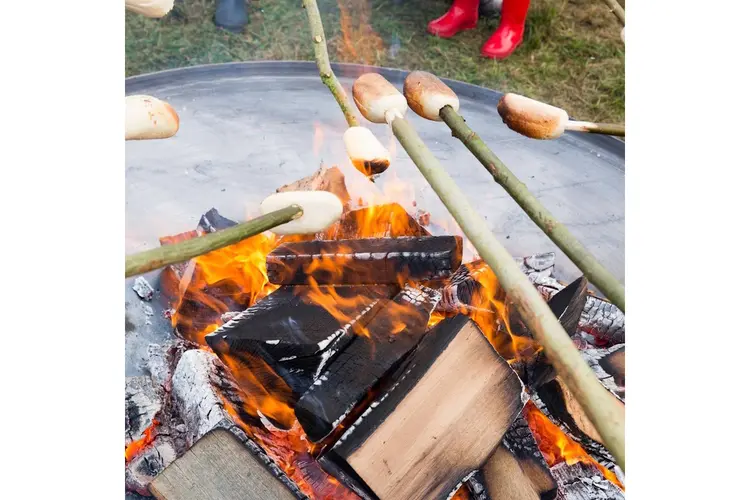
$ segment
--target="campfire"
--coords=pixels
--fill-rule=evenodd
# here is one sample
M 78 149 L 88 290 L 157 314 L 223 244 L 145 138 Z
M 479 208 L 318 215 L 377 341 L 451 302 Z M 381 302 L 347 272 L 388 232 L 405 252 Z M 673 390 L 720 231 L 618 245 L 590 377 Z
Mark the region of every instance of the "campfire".
M 341 219 L 322 233 L 307 236 L 264 233 L 186 262 L 167 266 L 154 283 L 138 277 L 133 288 L 140 298 L 170 321 L 175 337 L 167 343 L 148 345 L 146 374 L 126 379 L 126 488 L 133 493 L 179 499 L 180 484 L 196 484 L 232 462 L 265 498 L 405 498 L 502 498 L 623 499 L 622 475 L 599 435 L 556 372 L 492 272 L 460 234 L 450 234 L 415 205 L 384 197 L 365 201 L 349 193 L 341 171 L 322 166 L 318 172 L 278 191 L 313 189 L 333 192 L 346 207 Z M 604 386 L 624 402 L 624 316 L 615 306 L 589 293 L 585 277 L 565 285 L 554 278 L 554 254 L 520 256 L 518 264 L 546 301 Z M 160 245 L 169 245 L 236 225 L 213 209 L 203 214 L 195 231 L 162 237 Z M 391 185 L 384 193 L 402 191 Z

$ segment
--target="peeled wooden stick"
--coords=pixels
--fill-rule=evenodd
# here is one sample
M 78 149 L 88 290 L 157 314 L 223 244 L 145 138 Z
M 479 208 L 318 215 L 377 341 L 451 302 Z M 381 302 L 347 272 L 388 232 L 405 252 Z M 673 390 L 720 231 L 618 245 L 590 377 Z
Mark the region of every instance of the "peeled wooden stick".
M 560 108 L 516 94 L 509 93 L 504 95 L 498 102 L 497 109 L 505 124 L 511 129 L 525 136 L 536 139 L 554 139 L 559 137 L 567 130 L 618 136 L 625 136 L 625 126 L 618 124 L 608 124 L 569 120 L 567 112 Z
M 604 0 L 605 2 L 610 8 L 615 15 L 616 15 L 624 27 L 625 24 L 625 13 L 624 9 L 617 0 Z
M 165 139 L 174 136 L 179 129 L 179 117 L 174 109 L 169 104 L 154 97 L 145 95 L 134 95 L 125 97 L 126 118 L 125 123 L 125 140 Z
M 312 35 L 315 57 L 322 81 L 330 91 L 339 105 L 350 128 L 344 135 L 344 141 L 347 153 L 354 167 L 364 174 L 369 177 L 382 173 L 389 167 L 391 160 L 387 149 L 383 146 L 369 129 L 359 126 L 356 114 L 349 101 L 345 90 L 335 75 L 330 65 L 327 49 L 325 34 L 316 0 L 303 0 L 303 6 L 306 11 Z
M 625 469 L 624 440 L 624 410 L 614 396 L 603 387 L 596 376 L 580 355 L 574 344 L 544 300 L 514 261 L 513 257 L 492 234 L 483 217 L 474 211 L 468 200 L 403 116 L 405 110 L 394 96 L 394 87 L 385 79 L 380 80 L 378 85 L 373 78 L 364 88 L 359 88 L 359 78 L 353 86 L 359 108 L 366 110 L 365 117 L 377 123 L 385 121 L 391 126 L 393 133 L 450 212 L 465 234 L 494 273 L 511 301 L 517 306 L 520 314 L 554 366 L 559 376 L 565 381 L 623 470 Z
M 537 225 L 576 265 L 590 281 L 601 290 L 604 295 L 623 311 L 625 310 L 625 295 L 623 286 L 575 237 L 566 226 L 559 222 L 533 195 L 525 185 L 503 163 L 468 125 L 459 113 L 459 100 L 456 94 L 438 78 L 430 73 L 418 71 L 409 74 L 404 83 L 404 94 L 410 108 L 416 113 L 424 118 L 435 121 L 444 121 L 451 130 L 453 135 L 462 141 L 493 177 L 495 181 L 503 187 Z
M 173 8 L 174 0 L 125 0 L 125 6 L 126 10 L 151 18 L 160 18 L 167 14 Z
M 261 205 L 262 216 L 210 234 L 138 253 L 126 257 L 125 266 L 125 278 L 141 274 L 172 264 L 183 262 L 193 258 L 236 243 L 270 229 L 279 234 L 308 234 L 322 231 L 340 218 L 343 208 L 340 200 L 331 193 L 319 191 L 289 192 L 277 193 L 266 198 Z

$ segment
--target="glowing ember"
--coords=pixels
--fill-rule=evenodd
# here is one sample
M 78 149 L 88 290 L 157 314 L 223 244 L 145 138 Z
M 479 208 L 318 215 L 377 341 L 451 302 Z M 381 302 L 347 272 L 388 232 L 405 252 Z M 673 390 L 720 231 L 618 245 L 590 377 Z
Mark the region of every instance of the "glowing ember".
M 159 424 L 158 420 L 154 419 L 149 427 L 144 432 L 143 437 L 138 440 L 132 442 L 125 447 L 125 460 L 126 464 L 130 461 L 157 438 L 156 429 Z
M 524 415 L 528 422 L 530 428 L 536 439 L 547 464 L 551 467 L 563 462 L 570 465 L 580 462 L 596 466 L 602 473 L 604 477 L 624 491 L 624 487 L 613 472 L 602 466 L 589 455 L 583 448 L 549 420 L 533 403 L 529 402 L 524 409 Z

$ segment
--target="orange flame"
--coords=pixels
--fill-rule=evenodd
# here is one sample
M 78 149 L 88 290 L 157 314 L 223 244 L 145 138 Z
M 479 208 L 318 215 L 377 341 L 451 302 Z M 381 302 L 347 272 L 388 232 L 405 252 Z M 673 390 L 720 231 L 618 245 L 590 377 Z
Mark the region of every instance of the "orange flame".
M 369 65 L 377 64 L 382 58 L 385 51 L 384 43 L 380 37 L 369 24 L 370 14 L 369 0 L 351 0 L 345 3 L 339 0 L 338 4 L 341 18 L 342 44 L 339 45 L 338 56 L 340 60 L 362 63 Z M 359 14 L 358 24 L 353 23 L 351 11 Z
M 624 491 L 624 487 L 613 472 L 602 466 L 587 453 L 581 446 L 547 418 L 533 403 L 529 402 L 524 408 L 524 414 L 528 422 L 530 429 L 534 435 L 547 464 L 551 467 L 563 462 L 570 465 L 580 462 L 593 465 L 602 473 L 604 477 Z
M 157 438 L 156 429 L 159 424 L 158 419 L 153 419 L 151 425 L 145 429 L 143 435 L 140 439 L 133 441 L 125 447 L 125 460 L 126 464 L 132 460 L 136 456 Z

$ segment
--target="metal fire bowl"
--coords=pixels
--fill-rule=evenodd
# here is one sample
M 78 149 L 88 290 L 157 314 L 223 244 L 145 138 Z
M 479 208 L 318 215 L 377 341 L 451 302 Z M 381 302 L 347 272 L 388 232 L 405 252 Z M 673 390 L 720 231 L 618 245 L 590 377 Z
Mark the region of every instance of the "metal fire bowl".
M 147 94 L 168 101 L 180 115 L 180 130 L 175 137 L 165 140 L 126 142 L 126 253 L 158 246 L 158 237 L 194 229 L 202 213 L 215 206 L 224 216 L 238 220 L 258 215 L 260 201 L 280 186 L 311 174 L 322 163 L 339 166 L 349 180 L 357 178 L 356 171 L 349 165 L 341 137 L 347 126 L 339 107 L 321 82 L 314 62 L 249 62 L 191 67 L 126 78 L 126 94 Z M 554 141 L 534 141 L 507 129 L 496 112 L 496 105 L 502 93 L 461 82 L 444 80 L 460 97 L 461 111 L 467 122 L 554 215 L 618 278 L 624 282 L 624 142 L 611 137 L 569 133 Z M 571 262 L 528 217 L 443 123 L 431 122 L 410 113 L 406 116 L 505 246 L 515 257 L 556 250 L 556 277 L 569 282 L 581 274 Z M 418 207 L 430 212 L 432 222 L 451 220 L 447 211 L 385 125 L 368 124 L 363 118 L 361 124 L 370 128 L 392 152 L 393 166 L 375 183 L 382 188 L 395 174 L 414 194 Z M 401 89 L 407 71 L 347 64 L 334 64 L 332 68 L 349 91 L 355 78 L 366 72 L 378 72 Z M 458 229 L 433 224 L 429 229 L 435 234 L 442 232 L 458 233 Z M 127 289 L 127 299 L 133 306 L 134 293 Z

